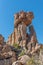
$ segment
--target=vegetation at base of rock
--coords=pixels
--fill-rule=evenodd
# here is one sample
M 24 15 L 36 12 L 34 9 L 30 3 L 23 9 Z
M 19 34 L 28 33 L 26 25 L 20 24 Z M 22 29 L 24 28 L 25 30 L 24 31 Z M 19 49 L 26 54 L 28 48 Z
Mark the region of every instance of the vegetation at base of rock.
M 37 60 L 37 64 L 34 59 L 35 58 L 32 58 L 28 61 L 27 61 L 26 65 L 40 65 L 38 61 Z
M 23 49 L 22 51 L 19 55 L 19 56 L 23 56 L 25 53 Z
M 20 49 L 20 46 L 16 43 L 14 43 L 13 46 L 18 49 Z

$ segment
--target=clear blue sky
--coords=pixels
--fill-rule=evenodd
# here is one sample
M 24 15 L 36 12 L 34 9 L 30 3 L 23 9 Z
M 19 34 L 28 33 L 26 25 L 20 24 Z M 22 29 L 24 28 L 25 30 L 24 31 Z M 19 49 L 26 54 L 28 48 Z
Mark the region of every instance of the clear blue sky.
M 34 14 L 34 18 L 32 22 L 33 25 L 35 29 L 37 36 L 37 40 L 38 38 L 39 43 L 43 43 L 43 0 L 0 0 L 0 34 L 1 34 L 5 37 L 6 41 L 8 37 L 13 31 L 14 27 L 14 15 L 17 11 L 18 12 L 22 10 L 27 11 L 32 11 Z

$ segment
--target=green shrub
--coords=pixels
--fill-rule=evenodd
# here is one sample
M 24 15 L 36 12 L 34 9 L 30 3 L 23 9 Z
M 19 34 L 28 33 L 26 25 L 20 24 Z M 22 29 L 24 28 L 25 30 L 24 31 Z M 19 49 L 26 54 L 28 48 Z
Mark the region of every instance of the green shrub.
M 15 43 L 12 45 L 16 48 L 19 48 L 19 45 L 16 43 Z
M 31 58 L 27 63 L 27 65 L 35 65 L 35 63 L 33 59 Z
M 23 56 L 25 53 L 23 49 L 22 51 L 19 55 L 19 56 Z
M 26 65 L 39 65 L 38 61 L 37 64 L 33 58 L 32 58 L 28 61 L 27 61 Z

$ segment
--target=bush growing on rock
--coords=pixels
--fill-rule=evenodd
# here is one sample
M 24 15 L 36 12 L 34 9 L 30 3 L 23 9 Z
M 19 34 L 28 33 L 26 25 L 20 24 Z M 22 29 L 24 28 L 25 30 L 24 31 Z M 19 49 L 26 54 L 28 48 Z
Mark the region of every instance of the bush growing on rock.
M 13 46 L 18 49 L 20 49 L 20 48 L 19 44 L 15 43 L 14 42 Z
M 26 65 L 40 65 L 38 61 L 37 60 L 37 64 L 34 59 L 35 58 L 32 58 L 28 61 L 27 61 Z
M 23 56 L 25 53 L 23 49 L 22 51 L 19 55 L 19 56 Z

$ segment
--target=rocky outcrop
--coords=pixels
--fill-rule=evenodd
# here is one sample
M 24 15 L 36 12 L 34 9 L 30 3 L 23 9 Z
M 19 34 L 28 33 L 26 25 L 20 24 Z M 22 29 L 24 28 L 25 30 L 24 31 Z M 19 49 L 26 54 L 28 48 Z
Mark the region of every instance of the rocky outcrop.
M 16 51 L 17 51 L 17 54 L 16 55 L 17 55 L 17 59 L 19 56 L 20 52 L 22 56 L 20 56 L 20 58 L 17 61 L 15 61 L 16 60 L 15 51 L 13 52 L 11 51 L 11 49 L 8 47 L 8 50 L 10 50 L 10 51 L 7 52 L 6 48 L 7 49 L 7 46 L 4 46 L 4 48 L 2 46 L 0 46 L 0 51 L 2 49 L 2 51 L 5 51 L 3 52 L 2 56 L 0 56 L 1 57 L 3 56 L 6 59 L 6 58 L 10 58 L 11 63 L 13 63 L 12 65 L 25 65 L 28 60 L 30 60 L 30 58 L 34 57 L 35 62 L 37 63 L 36 61 L 39 61 L 39 56 L 42 58 L 42 55 L 40 54 L 40 48 L 43 48 L 43 46 L 39 44 L 38 44 L 38 40 L 37 40 L 36 32 L 35 33 L 34 26 L 32 25 L 32 20 L 34 18 L 33 12 L 24 12 L 24 11 L 21 11 L 21 12 L 17 13 L 14 16 L 15 17 L 15 22 L 14 22 L 14 32 L 9 37 L 7 42 L 8 45 L 13 46 L 14 44 L 17 44 L 20 48 L 16 47 L 17 48 Z M 24 51 L 23 55 L 21 52 Z M 18 52 L 18 49 L 19 49 L 19 52 Z M 20 49 L 22 50 L 20 51 Z M 1 54 L 2 52 L 0 52 Z M 28 31 L 30 31 L 28 32 Z M 42 62 L 43 63 L 43 61 Z M 28 28 L 28 29 L 27 28 Z M 14 46 L 15 47 L 15 46 Z M 3 49 L 2 48 L 3 48 Z M 13 49 L 14 50 L 14 49 Z M 40 55 L 39 55 L 40 54 Z M 4 56 L 3 56 L 4 55 Z M 40 59 L 41 60 L 41 59 Z M 43 59 L 42 60 L 43 60 Z M 33 60 L 32 60 L 33 61 Z M 14 61 L 15 61 L 15 62 Z
M 34 26 L 32 24 L 32 20 L 34 17 L 33 12 L 28 12 L 20 11 L 22 12 L 17 13 L 14 15 L 15 19 L 14 26 L 14 32 L 10 35 L 8 39 L 8 43 L 6 43 L 12 46 L 14 45 L 14 43 L 18 44 L 21 48 L 26 49 L 28 50 L 27 54 L 28 53 L 30 52 L 31 54 L 35 52 L 36 51 L 38 51 L 36 50 L 40 48 L 40 46 L 38 46 L 37 42 L 38 44 L 38 42 L 35 30 L 34 31 Z M 27 31 L 29 30 L 29 34 Z M 27 29 L 28 26 L 28 30 Z M 36 48 L 37 46 L 37 49 Z
M 12 51 L 11 47 L 6 44 L 5 45 L 1 44 L 0 45 L 0 65 L 10 65 L 15 61 L 17 60 L 16 55 L 17 54 L 13 51 Z

